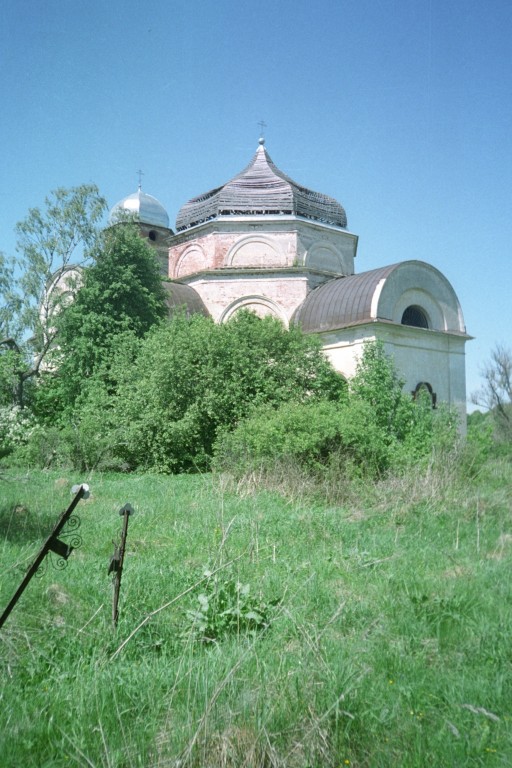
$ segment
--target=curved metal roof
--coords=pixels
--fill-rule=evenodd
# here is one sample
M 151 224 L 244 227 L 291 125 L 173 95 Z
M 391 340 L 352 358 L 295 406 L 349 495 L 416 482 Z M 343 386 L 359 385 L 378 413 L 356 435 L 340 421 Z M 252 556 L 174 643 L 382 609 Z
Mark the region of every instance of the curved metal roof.
M 176 222 L 177 231 L 184 230 L 219 216 L 232 215 L 295 215 L 319 221 L 343 228 L 347 227 L 347 217 L 344 209 L 337 201 L 323 194 L 314 192 L 297 184 L 275 166 L 261 141 L 260 145 L 254 157 L 244 170 L 225 184 L 187 202 L 179 211 Z
M 169 228 L 169 217 L 165 209 L 155 197 L 145 193 L 139 187 L 138 191 L 124 198 L 120 201 L 111 209 L 109 217 L 109 224 L 115 224 L 127 216 L 132 216 L 140 223 L 167 228 Z
M 451 285 L 445 276 L 433 266 L 419 260 L 409 260 L 359 274 L 332 279 L 309 293 L 294 315 L 293 322 L 300 325 L 307 332 L 331 331 L 366 322 L 380 321 L 404 324 L 403 314 L 409 305 L 417 305 L 429 318 L 428 329 L 453 333 L 465 333 L 464 319 L 458 299 Z
M 295 312 L 293 322 L 300 325 L 305 332 L 317 332 L 333 330 L 345 326 L 372 320 L 372 300 L 380 281 L 385 280 L 400 264 L 396 264 L 359 274 L 330 280 L 310 293 L 300 307 Z
M 210 316 L 199 294 L 191 287 L 185 284 L 164 281 L 162 284 L 166 294 L 166 303 L 169 315 L 171 315 L 176 311 L 184 308 L 187 316 L 194 314 L 201 314 L 205 316 Z

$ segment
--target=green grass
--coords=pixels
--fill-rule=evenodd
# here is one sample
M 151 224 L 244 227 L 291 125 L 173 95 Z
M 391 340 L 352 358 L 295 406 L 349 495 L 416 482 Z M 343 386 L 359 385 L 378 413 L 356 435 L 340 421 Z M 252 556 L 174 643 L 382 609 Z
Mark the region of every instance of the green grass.
M 490 461 L 473 480 L 422 474 L 352 492 L 345 506 L 285 498 L 276 492 L 232 488 L 223 478 L 212 476 L 63 475 L 50 472 L 4 473 L 0 481 L 0 611 L 4 608 L 61 511 L 68 505 L 73 483 L 87 480 L 93 495 L 78 505 L 83 543 L 71 556 L 63 572 L 49 566 L 43 575 L 34 579 L 0 632 L 1 767 L 179 768 L 285 768 L 510 766 L 512 759 L 512 467 L 509 461 Z M 269 626 L 253 632 L 209 609 L 217 634 L 214 642 L 202 643 L 189 611 L 200 609 L 199 594 L 216 595 L 213 580 L 228 591 L 238 582 L 250 585 L 248 607 L 261 606 Z M 117 630 L 111 624 L 112 585 L 106 569 L 122 524 L 117 511 L 129 501 L 138 513 L 130 520 Z M 208 582 L 203 575 L 206 569 L 220 569 Z

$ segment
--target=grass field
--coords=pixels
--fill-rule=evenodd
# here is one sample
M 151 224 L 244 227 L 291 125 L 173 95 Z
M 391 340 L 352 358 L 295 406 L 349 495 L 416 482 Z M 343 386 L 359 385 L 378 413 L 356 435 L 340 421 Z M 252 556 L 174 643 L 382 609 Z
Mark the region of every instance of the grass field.
M 1 767 L 188 768 L 351 768 L 512 766 L 512 466 L 509 460 L 490 460 L 474 478 L 438 471 L 351 490 L 343 504 L 329 506 L 299 495 L 294 500 L 246 485 L 234 488 L 220 476 L 67 475 L 58 473 L 5 471 L 0 479 L 0 611 L 5 607 L 50 529 L 69 502 L 73 483 L 89 482 L 92 496 L 78 505 L 83 543 L 71 556 L 64 571 L 49 568 L 32 582 L 0 632 L 1 694 Z M 117 512 L 128 501 L 138 513 L 130 519 L 117 630 L 112 625 L 112 584 L 106 570 L 123 522 Z

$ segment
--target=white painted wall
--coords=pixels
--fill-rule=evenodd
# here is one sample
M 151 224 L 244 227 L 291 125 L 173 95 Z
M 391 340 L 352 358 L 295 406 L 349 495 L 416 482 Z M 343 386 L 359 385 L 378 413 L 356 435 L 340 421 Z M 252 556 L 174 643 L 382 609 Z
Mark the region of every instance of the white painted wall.
M 365 340 L 381 340 L 405 382 L 404 387 L 405 392 L 413 392 L 419 382 L 429 382 L 437 396 L 437 401 L 446 403 L 455 408 L 459 414 L 461 425 L 461 432 L 465 432 L 466 418 L 465 356 L 464 348 L 467 337 L 461 334 L 454 334 L 385 323 L 376 322 L 338 330 L 320 335 L 327 356 L 335 368 L 348 378 L 355 374 L 358 360 L 362 353 Z

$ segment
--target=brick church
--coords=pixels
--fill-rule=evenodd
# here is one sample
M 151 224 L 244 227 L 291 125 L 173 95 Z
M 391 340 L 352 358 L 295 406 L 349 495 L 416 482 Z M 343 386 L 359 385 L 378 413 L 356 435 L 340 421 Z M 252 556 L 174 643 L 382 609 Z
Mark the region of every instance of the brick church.
M 202 312 L 221 324 L 242 309 L 277 318 L 286 328 L 298 323 L 305 332 L 317 334 L 333 366 L 348 378 L 353 374 L 364 340 L 380 339 L 393 359 L 412 395 L 425 388 L 434 403 L 443 401 L 457 408 L 464 423 L 466 403 L 464 347 L 467 339 L 462 311 L 453 287 L 439 270 L 422 261 L 406 260 L 365 272 L 354 273 L 358 236 L 349 231 L 345 210 L 337 200 L 297 184 L 273 163 L 262 138 L 255 154 L 245 169 L 224 184 L 186 202 L 178 212 L 174 231 L 169 225 L 169 215 L 157 199 L 139 189 L 115 205 L 110 214 L 111 225 L 128 214 L 137 219 L 142 233 L 156 250 L 168 295 L 169 311 L 183 305 L 189 312 Z

